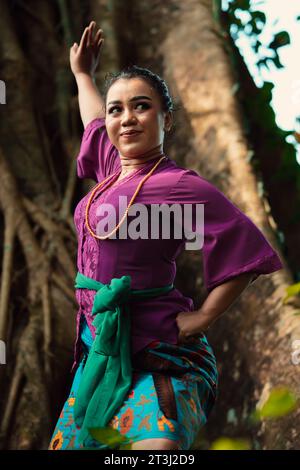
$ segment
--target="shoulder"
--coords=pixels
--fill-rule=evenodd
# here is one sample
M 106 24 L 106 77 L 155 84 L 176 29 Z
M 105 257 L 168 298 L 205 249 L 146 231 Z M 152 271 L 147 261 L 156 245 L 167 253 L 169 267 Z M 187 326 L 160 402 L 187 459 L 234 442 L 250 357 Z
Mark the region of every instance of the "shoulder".
M 191 189 L 199 188 L 200 185 L 202 185 L 210 187 L 215 188 L 215 186 L 194 170 L 183 167 L 178 164 L 173 160 L 167 156 L 167 161 L 164 167 L 164 169 L 168 174 L 172 180 L 176 181 L 182 185 L 182 186 L 186 186 Z M 176 188 L 173 189 L 176 191 Z
M 77 157 L 77 173 L 80 178 L 91 178 L 98 182 L 115 171 L 120 167 L 120 161 L 117 149 L 114 146 L 110 140 L 107 132 L 104 118 L 95 118 L 87 124 L 84 130 L 79 153 Z
M 89 122 L 88 123 L 84 129 L 84 134 L 87 134 L 91 132 L 92 130 L 99 129 L 99 130 L 106 127 L 105 124 L 105 118 L 99 117 L 93 119 Z
M 187 169 L 176 164 L 177 163 L 171 160 L 169 166 L 171 170 L 170 175 L 170 190 L 168 198 L 169 202 L 182 202 L 197 203 L 201 202 L 206 203 L 210 203 L 224 201 L 229 201 L 229 199 L 212 183 L 192 169 Z

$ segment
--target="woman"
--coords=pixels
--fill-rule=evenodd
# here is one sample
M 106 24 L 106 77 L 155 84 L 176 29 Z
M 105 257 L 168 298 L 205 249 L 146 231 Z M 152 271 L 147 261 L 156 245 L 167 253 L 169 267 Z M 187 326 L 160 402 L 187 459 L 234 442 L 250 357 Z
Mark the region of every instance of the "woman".
M 190 449 L 201 427 L 205 424 L 217 398 L 218 374 L 214 353 L 204 333 L 258 275 L 273 272 L 283 268 L 279 257 L 256 226 L 213 185 L 193 171 L 181 168 L 163 153 L 164 134 L 170 130 L 172 123 L 172 102 L 165 82 L 148 70 L 134 66 L 111 77 L 107 84 L 104 99 L 100 96 L 93 79 L 103 41 L 102 30 L 95 31 L 95 23 L 91 22 L 83 33 L 79 46 L 75 42 L 70 52 L 70 62 L 78 87 L 81 118 L 85 128 L 77 164 L 79 178 L 93 178 L 98 184 L 78 204 L 74 215 L 78 236 L 78 271 L 76 295 L 79 306 L 74 364 L 76 371 L 69 397 L 65 403 L 53 434 L 49 449 L 79 449 L 87 446 L 101 449 L 106 447 L 91 436 L 86 425 L 86 434 L 82 434 L 87 419 L 105 423 L 126 437 L 134 449 Z M 203 256 L 205 285 L 209 294 L 199 310 L 195 310 L 191 299 L 185 297 L 173 286 L 176 270 L 175 259 L 184 248 L 187 236 L 163 238 L 161 229 L 158 237 L 119 236 L 126 223 L 133 220 L 129 209 L 130 201 L 148 208 L 158 204 L 192 205 L 192 232 L 197 232 L 199 226 L 195 222 L 197 204 L 204 206 Z M 103 218 L 101 207 L 120 209 L 121 196 L 126 199 L 123 211 L 113 223 L 108 219 L 106 232 L 98 230 Z M 122 286 L 131 296 L 121 302 L 119 293 L 106 300 L 105 295 L 112 296 L 118 282 L 130 281 L 132 285 Z M 112 360 L 122 373 L 109 382 L 107 369 Z M 115 325 L 121 325 L 117 333 L 103 339 Z M 99 396 L 98 384 L 104 380 L 106 384 Z M 102 368 L 104 363 L 106 368 L 106 380 Z M 174 228 L 174 218 L 168 222 Z M 132 366 L 132 376 L 127 374 Z

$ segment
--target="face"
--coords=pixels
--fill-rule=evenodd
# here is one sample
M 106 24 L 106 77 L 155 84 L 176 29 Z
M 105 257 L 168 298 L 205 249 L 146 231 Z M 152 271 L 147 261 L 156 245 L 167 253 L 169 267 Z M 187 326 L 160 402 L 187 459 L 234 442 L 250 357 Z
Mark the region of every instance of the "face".
M 132 78 L 130 79 L 119 79 L 111 86 L 108 92 L 106 102 L 106 126 L 109 138 L 113 144 L 124 158 L 134 158 L 146 156 L 152 151 L 157 148 L 163 150 L 164 130 L 169 130 L 171 123 L 171 113 L 162 112 L 161 100 L 155 89 L 148 84 L 145 80 L 138 78 Z M 128 135 L 128 131 L 136 131 L 136 133 Z

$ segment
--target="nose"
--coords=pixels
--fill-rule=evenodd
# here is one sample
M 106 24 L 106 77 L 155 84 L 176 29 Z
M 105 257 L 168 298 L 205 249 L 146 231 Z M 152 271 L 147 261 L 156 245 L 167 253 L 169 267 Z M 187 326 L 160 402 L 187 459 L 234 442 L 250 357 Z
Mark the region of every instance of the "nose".
M 134 114 L 133 110 L 129 109 L 124 109 L 123 116 L 122 115 L 121 125 L 124 126 L 132 125 L 132 124 L 136 123 L 136 117 Z

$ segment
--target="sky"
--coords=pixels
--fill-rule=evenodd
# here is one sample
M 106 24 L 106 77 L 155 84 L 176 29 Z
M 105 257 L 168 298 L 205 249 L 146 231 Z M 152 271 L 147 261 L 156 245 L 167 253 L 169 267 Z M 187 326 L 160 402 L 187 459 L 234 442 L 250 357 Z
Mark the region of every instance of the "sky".
M 260 87 L 265 80 L 274 83 L 272 99 L 271 104 L 275 112 L 277 125 L 284 130 L 294 130 L 300 133 L 300 122 L 297 122 L 296 117 L 300 118 L 300 67 L 299 63 L 300 51 L 300 21 L 295 18 L 300 15 L 300 0 L 252 0 L 251 5 L 251 10 L 256 10 L 263 11 L 267 18 L 265 27 L 259 36 L 259 40 L 264 44 L 268 45 L 273 38 L 274 34 L 283 30 L 288 32 L 290 36 L 291 44 L 277 49 L 281 64 L 285 67 L 279 70 L 274 64 L 269 63 L 269 70 L 263 67 L 259 70 L 256 66 L 257 57 L 251 47 L 248 36 L 242 33 L 236 42 L 242 54 L 250 72 L 256 84 Z M 287 141 L 295 144 L 297 152 L 297 159 L 300 165 L 300 145 L 296 143 L 294 137 L 289 137 Z M 262 47 L 259 53 L 263 56 L 272 56 L 272 51 L 266 47 Z M 248 13 L 240 11 L 237 15 L 242 19 L 248 20 Z M 223 8 L 225 9 L 228 0 L 223 0 Z

